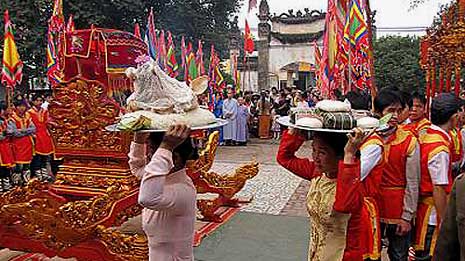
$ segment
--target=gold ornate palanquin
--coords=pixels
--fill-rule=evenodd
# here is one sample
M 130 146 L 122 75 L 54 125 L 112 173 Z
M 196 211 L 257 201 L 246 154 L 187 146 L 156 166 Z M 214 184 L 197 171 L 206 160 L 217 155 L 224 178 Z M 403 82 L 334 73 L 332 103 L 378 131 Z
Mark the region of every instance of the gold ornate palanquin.
M 83 79 L 78 77 L 54 87 L 54 101 L 50 106 L 50 111 L 56 126 L 51 130 L 55 139 L 56 149 L 56 157 L 62 157 L 64 162 L 59 170 L 56 181 L 53 185 L 53 190 L 58 193 L 80 197 L 88 197 L 105 194 L 107 188 L 117 183 L 137 189 L 138 180 L 130 174 L 127 157 L 131 136 L 127 133 L 109 132 L 105 131 L 105 126 L 113 124 L 121 112 L 120 106 L 108 96 L 108 91 L 104 85 L 97 81 Z
M 426 90 L 429 102 L 437 93 L 454 91 L 458 96 L 461 91 L 461 82 L 462 68 L 465 61 L 465 0 L 458 0 L 442 12 L 441 22 L 427 29 L 427 35 L 421 39 L 421 58 L 420 62 L 421 66 L 426 72 Z

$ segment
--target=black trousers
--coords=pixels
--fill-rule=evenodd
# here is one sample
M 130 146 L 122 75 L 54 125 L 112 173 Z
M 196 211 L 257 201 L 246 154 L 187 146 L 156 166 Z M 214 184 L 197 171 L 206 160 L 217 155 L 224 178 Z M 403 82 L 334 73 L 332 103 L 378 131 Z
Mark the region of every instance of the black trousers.
M 396 234 L 397 226 L 396 224 L 391 224 L 381 223 L 381 230 L 389 242 L 388 251 L 388 255 L 391 261 L 408 261 L 409 252 L 409 248 L 411 243 L 411 236 L 412 230 L 404 236 L 400 236 Z

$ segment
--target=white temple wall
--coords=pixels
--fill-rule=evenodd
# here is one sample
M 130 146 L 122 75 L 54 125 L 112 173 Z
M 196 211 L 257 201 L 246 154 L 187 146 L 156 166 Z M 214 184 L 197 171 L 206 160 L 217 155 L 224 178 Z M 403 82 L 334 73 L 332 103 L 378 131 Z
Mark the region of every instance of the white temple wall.
M 309 24 L 308 23 L 304 24 L 287 24 L 276 22 L 272 22 L 272 31 L 274 32 L 278 32 L 282 34 L 303 34 L 316 33 L 321 31 L 325 26 L 325 19 L 321 19 Z

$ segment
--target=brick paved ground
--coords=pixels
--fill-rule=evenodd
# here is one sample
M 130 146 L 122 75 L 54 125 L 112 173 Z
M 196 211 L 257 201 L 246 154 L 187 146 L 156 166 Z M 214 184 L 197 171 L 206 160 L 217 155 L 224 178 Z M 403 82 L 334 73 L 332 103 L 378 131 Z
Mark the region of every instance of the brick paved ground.
M 308 213 L 306 207 L 306 198 L 307 194 L 310 184 L 309 182 L 304 180 L 300 184 L 297 188 L 294 193 L 280 213 L 280 215 L 291 216 L 297 216 L 308 217 Z
M 292 174 L 277 164 L 275 159 L 279 144 L 270 140 L 264 140 L 254 139 L 245 147 L 219 147 L 212 171 L 222 174 L 232 173 L 239 166 L 254 159 L 261 164 L 259 174 L 253 179 L 247 182 L 246 187 L 237 195 L 240 197 L 253 198 L 252 202 L 242 208 L 242 211 L 265 214 L 276 215 L 301 216 L 306 217 L 306 205 L 305 201 L 309 185 L 308 182 Z M 310 144 L 304 144 L 297 154 L 299 157 L 309 157 L 311 150 Z

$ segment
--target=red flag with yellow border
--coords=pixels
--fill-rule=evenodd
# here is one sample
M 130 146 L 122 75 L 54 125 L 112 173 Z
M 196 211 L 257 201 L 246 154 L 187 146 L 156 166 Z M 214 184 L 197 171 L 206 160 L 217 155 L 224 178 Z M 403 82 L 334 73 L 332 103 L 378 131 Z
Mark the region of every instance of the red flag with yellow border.
M 3 57 L 3 67 L 1 77 L 1 82 L 9 88 L 13 89 L 16 85 L 21 83 L 22 79 L 22 73 L 23 63 L 20 59 L 16 44 L 14 40 L 13 27 L 9 17 L 8 9 L 4 12 L 5 30 L 4 42 Z

